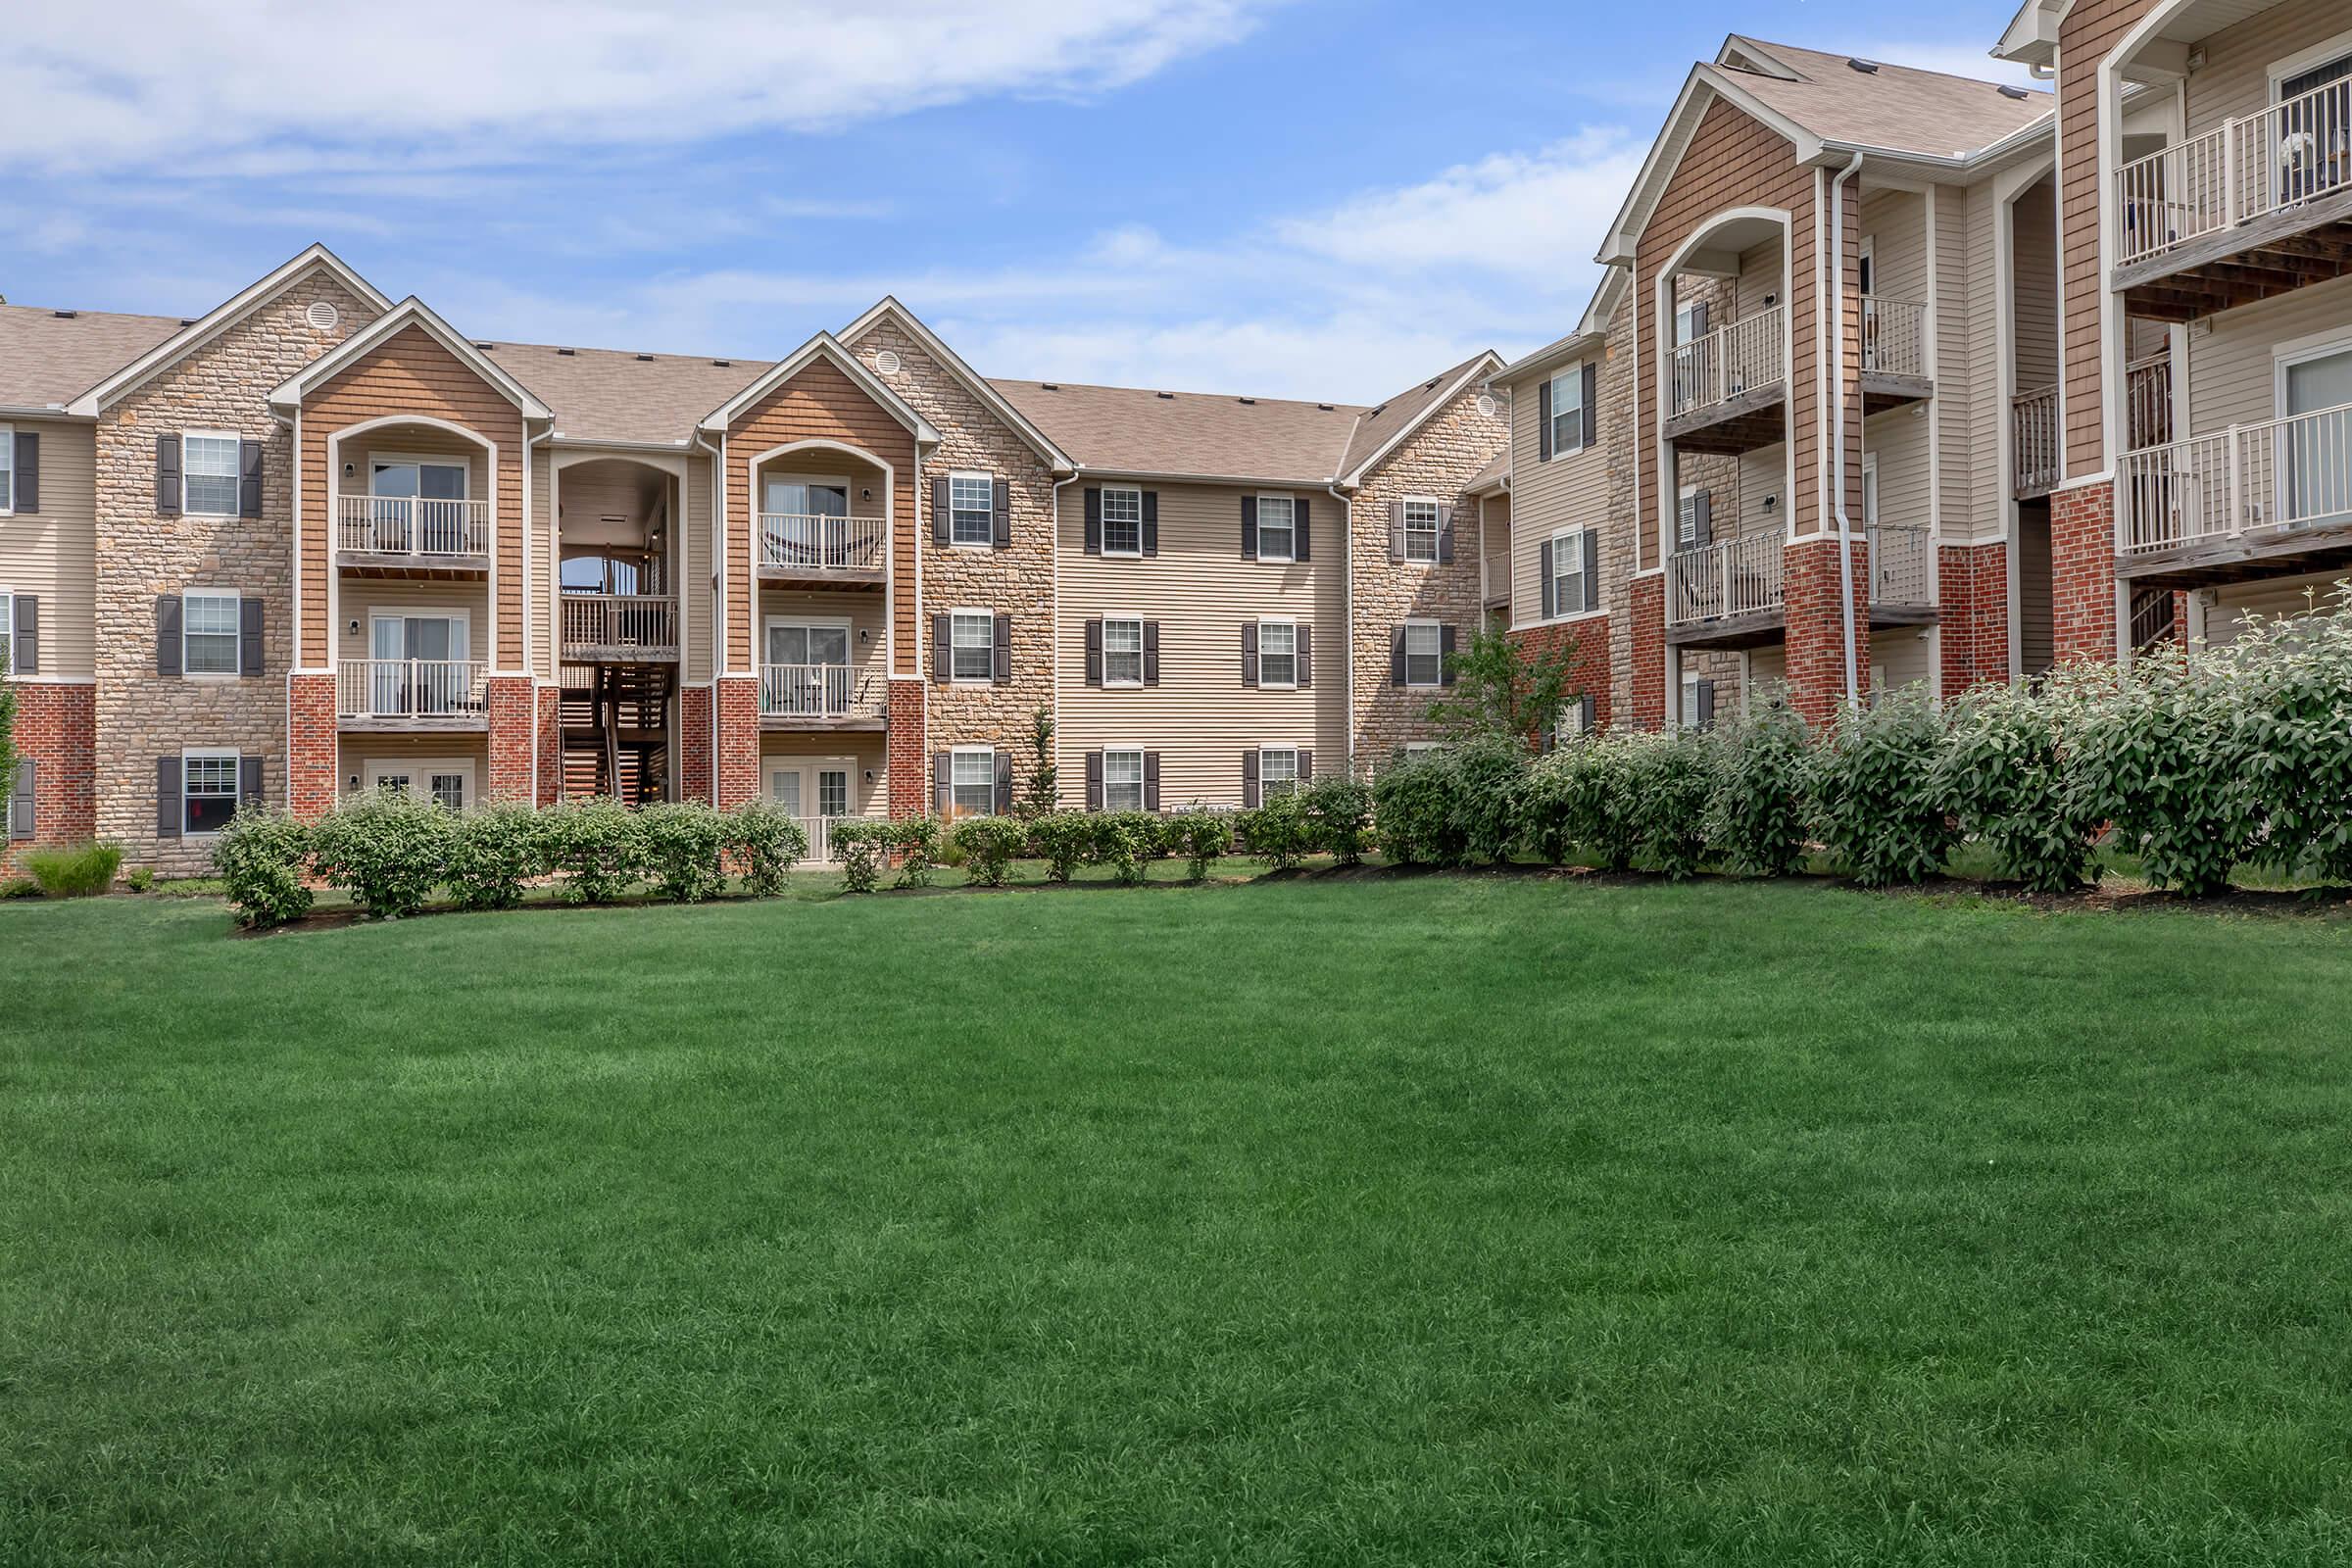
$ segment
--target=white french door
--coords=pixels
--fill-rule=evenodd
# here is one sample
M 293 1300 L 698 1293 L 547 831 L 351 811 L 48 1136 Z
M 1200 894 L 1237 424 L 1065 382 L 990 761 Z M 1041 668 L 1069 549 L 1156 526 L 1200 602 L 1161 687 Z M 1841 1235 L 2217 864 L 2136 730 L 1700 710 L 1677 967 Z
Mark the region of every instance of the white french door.
M 461 614 L 391 614 L 374 615 L 371 626 L 370 699 L 372 711 L 380 715 L 446 715 L 455 713 L 471 698 L 470 681 L 459 678 L 452 666 L 468 661 L 468 618 Z
M 2328 525 L 2352 519 L 2352 412 L 2310 420 L 2295 417 L 2352 406 L 2352 348 L 2287 362 L 2281 368 L 2284 415 L 2291 422 L 2286 427 L 2285 514 L 2302 526 Z

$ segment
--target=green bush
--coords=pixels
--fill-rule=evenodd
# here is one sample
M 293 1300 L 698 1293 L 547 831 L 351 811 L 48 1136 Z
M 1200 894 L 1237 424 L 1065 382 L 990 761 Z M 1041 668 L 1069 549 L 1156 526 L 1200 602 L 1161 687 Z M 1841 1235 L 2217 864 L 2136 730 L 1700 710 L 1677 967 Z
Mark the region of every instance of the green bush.
M 1872 705 L 1841 714 L 1825 743 L 1814 750 L 1807 772 L 1807 798 L 1817 836 L 1856 880 L 1869 887 L 1918 882 L 1941 870 L 1959 837 L 1935 787 L 1934 766 L 1941 742 L 1941 723 L 1922 687 L 1908 686 L 1881 694 Z
M 722 835 L 725 852 L 733 860 L 746 890 L 755 898 L 773 898 L 784 892 L 790 867 L 807 855 L 808 847 L 806 829 L 797 820 L 766 800 L 753 798 L 726 816 Z
M 2241 724 L 2240 702 L 2247 692 L 2237 679 L 2236 661 L 2174 649 L 2141 656 L 2128 673 L 2088 669 L 2079 674 L 2084 707 L 2072 749 L 2072 775 L 2080 781 L 2085 809 L 2113 823 L 2117 844 L 2136 854 L 2150 883 L 2196 896 L 2225 889 L 2230 869 L 2255 848 L 2264 822 L 2256 758 L 2248 741 L 2256 726 Z
M 1381 851 L 1388 859 L 1397 864 L 1460 864 L 1467 855 L 1456 826 L 1455 797 L 1460 780 L 1448 752 L 1426 752 L 1406 755 L 1379 772 L 1372 784 L 1375 827 Z M 1254 850 L 1256 839 L 1244 829 Z
M 38 882 L 27 876 L 13 876 L 0 880 L 0 902 L 30 899 L 42 897 Z
M 1196 882 L 1204 880 L 1217 859 L 1230 853 L 1233 842 L 1233 823 L 1227 814 L 1203 810 L 1192 810 L 1174 817 L 1168 824 L 1168 839 L 1171 852 L 1186 857 L 1188 878 Z
M 574 905 L 609 905 L 645 879 L 648 868 L 648 849 L 638 815 L 614 798 L 597 797 L 563 803 L 544 813 L 545 848 L 550 868 L 561 876 L 562 897 Z
M 1265 801 L 1261 807 L 1241 812 L 1235 824 L 1241 844 L 1272 872 L 1297 869 L 1318 847 L 1315 821 L 1303 794 L 1289 790 Z
M 157 878 L 154 867 L 141 866 L 132 868 L 124 877 L 124 883 L 131 893 L 146 895 L 154 890 Z
M 499 801 L 459 815 L 450 835 L 446 881 L 459 907 L 477 910 L 514 908 L 521 904 L 526 884 L 549 870 L 546 822 L 539 811 L 519 803 Z
M 2041 689 L 1994 683 L 1973 688 L 1945 706 L 1943 746 L 1934 765 L 1932 792 L 1964 832 L 1986 844 L 2001 871 L 2034 892 L 2056 894 L 2078 888 L 2087 876 L 2104 811 L 2069 761 L 2082 710 L 2080 670 L 2054 671 Z M 2093 687 L 2112 683 L 2093 676 Z
M 252 927 L 273 926 L 301 918 L 313 906 L 313 894 L 304 882 L 311 845 L 310 828 L 285 811 L 248 807 L 237 811 L 212 846 L 211 860 L 242 924 Z
M 455 822 L 454 814 L 431 800 L 399 790 L 384 789 L 348 799 L 312 827 L 313 867 L 318 878 L 346 893 L 373 918 L 398 918 L 418 912 L 445 878 Z
M 1163 820 L 1158 814 L 1139 811 L 1096 813 L 1093 817 L 1093 841 L 1090 858 L 1094 862 L 1110 867 L 1117 882 L 1132 885 L 1144 881 L 1147 863 L 1164 853 L 1165 842 Z
M 832 827 L 830 843 L 841 866 L 845 892 L 857 894 L 871 893 L 877 889 L 892 836 L 892 824 L 882 819 L 860 818 L 838 822 Z
M 2283 875 L 2308 874 L 2334 886 L 2352 882 L 2352 612 L 2340 585 L 2328 612 L 2294 618 L 2248 615 L 2238 626 L 2234 642 L 2214 657 L 2231 666 L 2239 688 L 2239 738 L 2248 784 L 2261 802 L 2266 820 L 2252 858 Z
M 980 886 L 1001 887 L 1008 881 L 1012 863 L 1026 848 L 1030 835 L 1028 824 L 1016 818 L 988 815 L 966 817 L 956 822 L 950 835 L 952 848 L 960 854 L 969 881 Z
M 123 855 L 122 845 L 109 842 L 93 842 L 68 847 L 35 848 L 22 854 L 21 863 L 45 896 L 53 898 L 84 897 L 105 893 L 112 885 Z
M 1805 862 L 1809 837 L 1804 796 L 1808 743 L 1803 717 L 1776 694 L 1752 699 L 1748 714 L 1721 717 L 1712 733 L 1718 756 L 1717 786 L 1709 810 L 1708 835 L 1730 869 L 1752 875 L 1783 876 L 1799 869 Z
M 1094 829 L 1086 813 L 1071 811 L 1053 811 L 1037 817 L 1031 825 L 1031 844 L 1037 857 L 1045 861 L 1049 880 L 1066 883 L 1071 881 L 1076 868 L 1088 858 L 1094 843 Z
M 1592 735 L 1575 738 L 1536 764 L 1522 788 L 1519 817 L 1522 843 L 1534 854 L 1555 865 L 1581 853 L 1608 871 L 1628 869 L 1641 844 L 1632 782 L 1631 752 L 1628 737 Z
M 1521 796 L 1533 760 L 1525 740 L 1482 735 L 1431 756 L 1449 775 L 1452 801 L 1444 847 L 1452 858 L 1440 863 L 1503 863 L 1515 855 L 1520 837 Z
M 932 882 L 932 873 L 939 860 L 941 842 L 941 825 L 938 819 L 928 815 L 915 815 L 892 820 L 884 840 L 899 855 L 899 873 L 893 885 L 899 888 L 929 887 Z
M 1630 736 L 1625 743 L 1632 810 L 1632 826 L 1640 857 L 1653 869 L 1675 880 L 1686 879 L 1701 869 L 1709 850 L 1708 824 L 1718 781 L 1718 755 L 1712 732 L 1681 727 Z
M 655 896 L 673 903 L 703 903 L 722 892 L 725 885 L 724 858 L 727 821 L 715 808 L 705 803 L 680 801 L 648 805 L 639 810 L 638 831 Z
M 1375 796 L 1371 784 L 1360 775 L 1352 771 L 1327 774 L 1313 781 L 1303 793 L 1317 842 L 1339 866 L 1357 866 L 1370 844 Z

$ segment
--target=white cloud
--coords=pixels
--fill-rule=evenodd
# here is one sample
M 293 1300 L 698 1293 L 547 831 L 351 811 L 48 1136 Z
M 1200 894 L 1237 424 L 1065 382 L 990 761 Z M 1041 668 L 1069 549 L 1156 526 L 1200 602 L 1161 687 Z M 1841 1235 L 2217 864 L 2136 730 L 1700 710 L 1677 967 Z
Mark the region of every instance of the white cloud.
M 983 96 L 1084 96 L 1114 89 L 1245 35 L 1277 0 L 865 0 L 855 8 L 824 0 L 710 0 L 691 8 L 641 0 L 417 0 L 395 6 L 229 0 L 209 9 L 200 27 L 168 0 L 126 0 L 93 27 L 89 13 L 64 5 L 21 7 L 0 59 L 0 153 L 20 168 L 89 169 L 234 154 L 241 172 L 507 160 L 528 148 L 678 145 L 758 129 L 815 131 Z

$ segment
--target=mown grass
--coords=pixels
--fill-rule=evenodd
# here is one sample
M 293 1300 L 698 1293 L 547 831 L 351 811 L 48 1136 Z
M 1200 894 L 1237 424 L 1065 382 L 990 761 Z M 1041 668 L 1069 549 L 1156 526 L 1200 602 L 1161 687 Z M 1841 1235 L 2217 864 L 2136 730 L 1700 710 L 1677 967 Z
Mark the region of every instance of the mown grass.
M 1524 876 L 1363 878 L 450 917 L 235 941 L 220 906 L 187 900 L 0 906 L 0 1560 L 45 1562 L 2269 1563 L 2352 1557 L 2352 1036 L 2344 922 L 2153 911 L 2049 914 L 1998 900 L 1871 898 L 1818 884 L 1614 885 Z

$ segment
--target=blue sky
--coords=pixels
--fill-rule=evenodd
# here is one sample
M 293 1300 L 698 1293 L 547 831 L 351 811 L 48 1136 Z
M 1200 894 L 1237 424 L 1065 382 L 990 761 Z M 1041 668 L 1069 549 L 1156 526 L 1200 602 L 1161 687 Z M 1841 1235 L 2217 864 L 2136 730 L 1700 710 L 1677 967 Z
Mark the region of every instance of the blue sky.
M 987 373 L 1370 401 L 1487 346 L 1515 354 L 1569 329 L 1594 278 L 1590 255 L 1690 63 L 1731 31 L 2013 80 L 1984 54 L 2013 7 L 1969 0 L 1917 10 L 1856 0 L 1482 5 L 1296 0 L 889 0 L 653 5 L 617 0 L 421 0 L 397 7 L 231 1 L 192 32 L 179 6 L 121 0 L 104 10 L 43 5 L 14 19 L 0 71 L 0 290 L 12 303 L 189 314 L 205 309 L 313 239 L 324 241 L 395 296 L 415 291 L 472 335 L 645 350 L 774 356 L 894 291 Z

